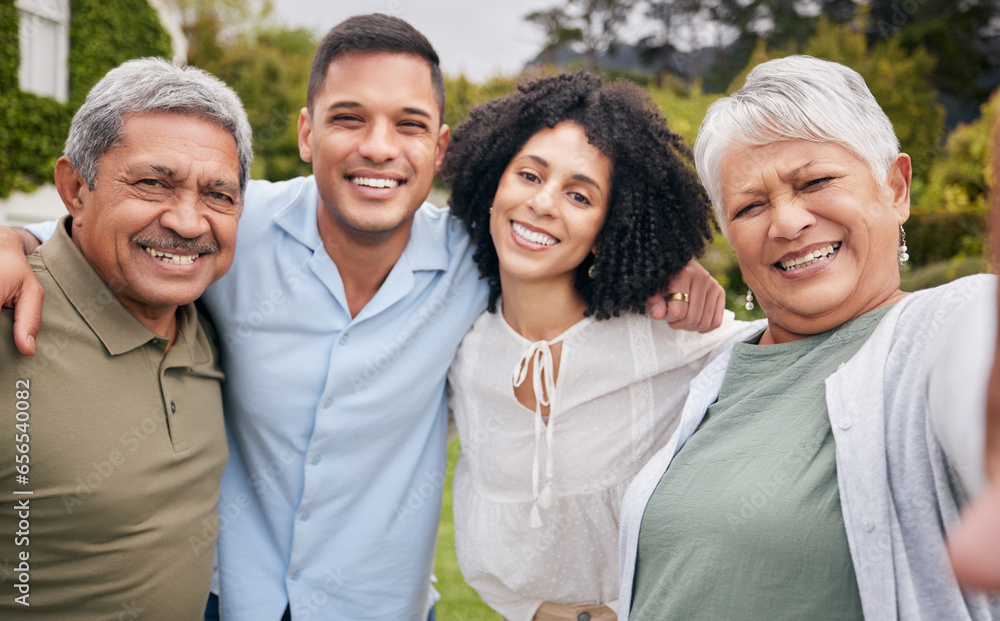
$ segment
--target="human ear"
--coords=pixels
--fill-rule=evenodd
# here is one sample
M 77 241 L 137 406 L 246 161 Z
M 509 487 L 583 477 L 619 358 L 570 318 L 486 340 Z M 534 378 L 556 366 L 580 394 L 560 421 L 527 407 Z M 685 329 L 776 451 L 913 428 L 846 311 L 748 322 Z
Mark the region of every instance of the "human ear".
M 312 162 L 311 143 L 311 117 L 308 108 L 305 107 L 300 110 L 300 114 L 297 125 L 298 129 L 298 145 L 301 159 L 305 162 Z
M 75 221 L 82 215 L 86 194 L 89 193 L 89 189 L 82 175 L 75 168 L 67 156 L 62 156 L 57 160 L 55 168 L 54 179 L 57 191 L 67 210 Z
M 440 128 L 436 146 L 435 165 L 435 173 L 439 173 L 450 141 L 450 127 L 446 124 L 442 124 Z
M 898 223 L 902 224 L 908 219 L 910 211 L 910 192 L 912 173 L 912 164 L 909 156 L 901 152 L 894 160 L 888 173 L 887 184 L 888 188 L 891 193 L 893 207 L 898 216 Z

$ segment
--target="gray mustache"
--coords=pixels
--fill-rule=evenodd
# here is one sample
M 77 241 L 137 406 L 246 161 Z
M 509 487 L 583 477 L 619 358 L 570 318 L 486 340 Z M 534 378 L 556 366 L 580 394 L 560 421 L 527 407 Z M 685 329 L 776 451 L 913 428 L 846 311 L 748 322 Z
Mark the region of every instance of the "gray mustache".
M 133 236 L 130 240 L 134 243 L 144 246 L 158 248 L 170 248 L 184 251 L 193 254 L 208 254 L 217 252 L 219 248 L 217 244 L 200 242 L 196 239 L 185 238 L 177 235 L 162 235 L 160 236 Z

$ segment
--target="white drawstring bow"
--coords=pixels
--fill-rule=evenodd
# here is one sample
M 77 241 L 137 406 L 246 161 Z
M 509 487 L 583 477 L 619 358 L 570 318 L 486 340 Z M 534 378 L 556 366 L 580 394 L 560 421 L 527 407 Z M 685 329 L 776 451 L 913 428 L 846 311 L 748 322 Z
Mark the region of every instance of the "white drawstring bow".
M 555 410 L 552 406 L 555 388 L 554 363 L 549 342 L 545 341 L 538 341 L 532 343 L 521 356 L 514 371 L 513 382 L 515 387 L 521 386 L 527 377 L 530 366 L 532 374 L 532 385 L 535 397 L 534 437 L 535 445 L 532 469 L 532 487 L 534 502 L 530 515 L 530 525 L 535 529 L 542 525 L 539 507 L 547 508 L 551 505 L 553 470 L 552 434 Z M 543 487 L 540 474 L 540 460 L 541 440 L 544 435 L 546 450 L 546 465 Z M 549 419 L 547 425 L 542 418 L 542 406 L 549 406 Z

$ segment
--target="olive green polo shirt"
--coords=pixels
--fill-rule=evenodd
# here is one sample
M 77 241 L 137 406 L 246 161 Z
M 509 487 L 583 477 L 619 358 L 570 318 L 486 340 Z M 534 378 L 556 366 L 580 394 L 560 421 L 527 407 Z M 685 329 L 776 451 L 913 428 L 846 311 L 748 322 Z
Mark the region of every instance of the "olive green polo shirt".
M 220 383 L 223 377 L 212 340 L 191 304 L 179 309 L 177 338 L 165 356 L 166 341 L 146 328 L 121 304 L 83 257 L 67 233 L 69 218 L 64 218 L 52 237 L 29 260 L 46 293 L 42 325 L 34 357 L 21 356 L 12 343 L 12 311 L 4 308 L 0 314 L 0 619 L 131 619 L 182 620 L 202 618 L 209 589 L 218 527 L 217 506 L 220 479 L 227 456 Z

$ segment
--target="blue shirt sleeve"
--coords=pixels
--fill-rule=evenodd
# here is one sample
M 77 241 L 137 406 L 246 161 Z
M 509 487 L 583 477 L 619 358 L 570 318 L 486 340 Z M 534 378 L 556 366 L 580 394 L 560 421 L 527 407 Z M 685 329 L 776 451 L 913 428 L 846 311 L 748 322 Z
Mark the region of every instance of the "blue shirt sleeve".
M 49 239 L 55 232 L 58 220 L 48 221 L 26 225 L 22 227 L 39 240 L 39 242 L 43 243 Z

